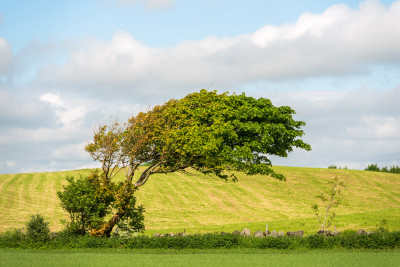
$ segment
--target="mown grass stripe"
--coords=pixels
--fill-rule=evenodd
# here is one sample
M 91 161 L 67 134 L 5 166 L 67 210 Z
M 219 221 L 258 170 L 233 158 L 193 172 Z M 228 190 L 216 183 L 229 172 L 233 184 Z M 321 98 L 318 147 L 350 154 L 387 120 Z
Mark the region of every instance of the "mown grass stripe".
M 216 231 L 241 230 L 240 227 L 254 227 L 254 230 L 264 230 L 266 222 L 276 229 L 287 230 L 301 228 L 307 232 L 315 231 L 319 226 L 310 207 L 315 200 L 315 196 L 322 189 L 327 189 L 327 180 L 336 176 L 345 181 L 346 185 L 343 191 L 343 200 L 337 211 L 336 225 L 342 229 L 355 228 L 373 229 L 381 219 L 387 218 L 389 227 L 395 230 L 400 228 L 400 175 L 395 174 L 348 170 L 336 170 L 312 168 L 274 167 L 277 172 L 282 173 L 287 177 L 287 182 L 282 182 L 266 176 L 246 176 L 238 173 L 239 183 L 225 182 L 189 170 L 193 175 L 179 173 L 154 175 L 136 194 L 139 203 L 143 203 L 147 211 L 145 222 L 148 232 L 163 230 L 168 231 L 172 229 L 181 231 L 185 228 L 191 231 Z M 66 176 L 88 175 L 92 170 L 79 170 L 62 172 L 9 175 L 0 175 L 0 231 L 14 227 L 23 227 L 30 214 L 40 212 L 50 221 L 53 230 L 61 229 L 60 218 L 66 218 L 66 213 L 61 209 L 56 192 L 62 189 Z M 122 172 L 117 178 L 123 180 Z

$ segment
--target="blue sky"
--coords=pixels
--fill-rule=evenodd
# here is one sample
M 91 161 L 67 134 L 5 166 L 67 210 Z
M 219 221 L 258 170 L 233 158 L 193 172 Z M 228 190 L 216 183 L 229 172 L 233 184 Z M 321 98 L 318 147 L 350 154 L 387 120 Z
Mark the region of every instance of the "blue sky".
M 400 1 L 236 1 L 214 0 L 192 1 L 164 0 L 20 1 L 2 0 L 0 7 L 0 173 L 8 173 L 73 169 L 95 166 L 82 148 L 91 137 L 95 125 L 117 117 L 123 120 L 151 105 L 155 105 L 173 97 L 178 98 L 203 88 L 242 93 L 253 96 L 270 98 L 275 105 L 289 105 L 297 111 L 297 118 L 307 122 L 305 139 L 313 148 L 312 152 L 295 151 L 286 158 L 273 158 L 273 164 L 295 166 L 326 167 L 332 164 L 361 170 L 371 163 L 377 163 L 382 166 L 400 165 L 400 48 Z

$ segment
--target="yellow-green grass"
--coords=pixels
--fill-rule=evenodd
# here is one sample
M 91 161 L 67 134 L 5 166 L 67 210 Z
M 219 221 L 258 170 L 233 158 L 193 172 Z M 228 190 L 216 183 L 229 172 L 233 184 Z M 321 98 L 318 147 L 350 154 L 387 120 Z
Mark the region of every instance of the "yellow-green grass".
M 154 249 L 148 250 L 119 250 L 115 249 L 111 250 L 86 249 L 68 250 L 28 250 L 0 249 L 1 266 L 97 266 L 171 266 L 175 267 L 180 266 L 296 266 L 359 266 L 363 267 L 370 266 L 398 266 L 400 258 L 400 250 L 382 251 L 358 250 L 312 250 L 308 251 L 294 250 L 283 250 L 279 251 L 273 250 L 220 249 L 210 250 L 170 250 L 166 249 L 158 250 Z
M 335 176 L 345 182 L 346 186 L 343 191 L 343 201 L 335 210 L 337 214 L 335 221 L 338 230 L 359 229 L 373 230 L 382 219 L 387 219 L 389 230 L 400 230 L 400 175 L 385 173 L 350 170 L 336 170 L 317 168 L 274 167 L 275 171 L 284 174 L 288 181 L 282 182 L 266 176 L 249 176 L 238 174 L 239 182 L 227 182 L 190 171 L 191 175 L 183 173 L 159 174 L 151 176 L 149 180 L 137 193 L 138 202 L 146 206 L 145 223 L 148 235 L 157 232 L 181 232 L 198 233 L 240 230 L 248 226 L 252 231 L 264 230 L 267 222 L 270 230 L 285 231 L 302 229 L 308 234 L 315 233 L 318 229 L 318 223 L 310 206 L 316 202 L 315 195 L 328 188 L 327 181 Z M 40 213 L 49 221 L 53 231 L 63 229 L 59 219 L 67 219 L 67 215 L 61 208 L 56 192 L 62 189 L 66 176 L 87 175 L 92 170 L 79 170 L 62 172 L 0 175 L 0 232 L 13 228 L 23 227 L 31 214 Z

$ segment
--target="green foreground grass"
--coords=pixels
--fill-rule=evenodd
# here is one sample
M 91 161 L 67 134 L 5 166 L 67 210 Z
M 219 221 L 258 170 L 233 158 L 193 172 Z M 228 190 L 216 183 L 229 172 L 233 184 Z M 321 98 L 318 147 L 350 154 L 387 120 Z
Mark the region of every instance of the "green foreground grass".
M 382 219 L 387 219 L 389 231 L 398 231 L 400 227 L 400 175 L 396 174 L 349 170 L 313 168 L 273 167 L 276 172 L 284 174 L 288 179 L 285 183 L 266 176 L 249 176 L 238 174 L 239 181 L 235 183 L 223 181 L 190 171 L 190 174 L 178 173 L 154 175 L 137 193 L 137 199 L 146 209 L 145 218 L 146 234 L 151 235 L 155 233 L 181 232 L 185 229 L 188 234 L 240 230 L 247 227 L 253 232 L 257 230 L 265 230 L 265 224 L 269 223 L 269 229 L 279 231 L 304 230 L 306 234 L 314 234 L 319 227 L 311 208 L 317 194 L 323 189 L 327 189 L 327 181 L 335 176 L 346 183 L 343 193 L 343 202 L 336 210 L 337 216 L 334 222 L 338 230 L 357 229 L 373 230 Z M 24 227 L 31 214 L 41 213 L 49 223 L 53 232 L 63 229 L 59 219 L 67 219 L 67 215 L 60 207 L 57 191 L 61 190 L 67 176 L 87 175 L 91 170 L 78 170 L 61 172 L 0 175 L 0 232 Z
M 265 250 L 184 250 L 80 250 L 54 250 L 50 251 L 1 249 L 0 252 L 0 266 L 175 266 L 286 266 L 376 266 L 400 266 L 400 250 L 382 251 L 356 250 L 357 251 L 341 250 L 285 251 Z

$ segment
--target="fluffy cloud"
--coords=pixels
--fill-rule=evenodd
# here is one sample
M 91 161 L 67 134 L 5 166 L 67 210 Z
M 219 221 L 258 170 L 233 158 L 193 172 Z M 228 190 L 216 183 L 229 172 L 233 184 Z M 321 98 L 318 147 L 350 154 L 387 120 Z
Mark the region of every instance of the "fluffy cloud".
M 374 1 L 366 1 L 355 11 L 344 5 L 334 5 L 321 14 L 304 14 L 294 23 L 277 26 L 267 25 L 254 32 L 233 38 L 222 38 L 211 36 L 199 41 L 184 41 L 172 47 L 151 47 L 137 40 L 126 32 L 118 32 L 107 42 L 90 40 L 79 45 L 69 43 L 65 49 L 60 48 L 61 43 L 38 44 L 25 48 L 17 58 L 38 64 L 31 67 L 44 66 L 38 73 L 36 83 L 28 83 L 25 88 L 5 87 L 1 75 L 5 77 L 12 72 L 15 59 L 6 40 L 0 38 L 0 87 L 0 162 L 0 172 L 43 171 L 69 169 L 94 166 L 88 155 L 82 150 L 84 142 L 91 138 L 94 125 L 107 122 L 109 116 L 123 120 L 145 109 L 147 104 L 157 104 L 173 97 L 179 98 L 190 92 L 216 84 L 219 90 L 243 88 L 247 95 L 270 98 L 274 105 L 289 105 L 299 113 L 296 118 L 307 122 L 304 140 L 312 145 L 313 151 L 294 150 L 287 159 L 273 158 L 273 163 L 278 165 L 324 167 L 334 164 L 363 170 L 369 162 L 384 165 L 399 164 L 400 134 L 400 86 L 390 90 L 381 90 L 376 84 L 358 83 L 339 90 L 340 84 L 320 91 L 321 77 L 327 77 L 335 81 L 371 71 L 378 65 L 400 66 L 400 22 L 400 0 L 387 8 Z M 153 8 L 171 5 L 172 1 L 127 1 L 113 2 L 121 4 L 141 4 Z M 47 64 L 54 56 L 59 63 L 61 59 L 58 48 L 70 54 L 65 63 Z M 288 85 L 273 91 L 265 88 L 282 84 Z M 397 78 L 393 78 L 384 88 L 392 87 Z M 397 77 L 398 68 L 387 75 Z M 299 81 L 305 81 L 302 87 L 298 89 Z M 308 82 L 311 78 L 317 82 Z
M 64 101 L 59 97 L 61 96 L 51 93 L 44 93 L 40 98 L 40 100 L 49 104 L 55 110 L 55 114 L 57 117 L 59 122 L 68 127 L 79 126 L 81 120 L 85 117 L 86 113 L 86 107 L 82 106 L 73 107 L 65 104 Z
M 298 166 L 311 166 L 326 167 L 331 164 L 339 165 L 357 169 L 363 169 L 370 163 L 377 163 L 382 166 L 394 164 L 399 166 L 400 136 L 400 106 L 397 101 L 400 97 L 400 87 L 384 91 L 363 88 L 349 92 L 322 92 L 319 96 L 314 92 L 294 92 L 292 97 L 286 97 L 284 92 L 270 95 L 271 99 L 277 104 L 284 104 L 293 107 L 298 113 L 298 119 L 306 121 L 307 125 L 304 129 L 306 134 L 304 139 L 312 145 L 312 152 L 296 151 L 289 155 L 289 159 L 275 158 L 276 164 L 286 165 L 291 162 Z M 304 97 L 297 98 L 298 93 Z
M 253 33 L 231 38 L 219 38 L 211 36 L 201 41 L 185 41 L 173 47 L 160 48 L 148 46 L 136 40 L 126 32 L 117 32 L 109 42 L 98 42 L 90 48 L 72 54 L 66 64 L 41 69 L 39 80 L 44 83 L 62 85 L 70 89 L 92 89 L 101 94 L 115 90 L 137 96 L 145 94 L 153 95 L 174 88 L 178 93 L 188 88 L 197 88 L 206 87 L 213 80 L 222 87 L 230 87 L 250 81 L 292 79 L 298 78 L 360 73 L 368 71 L 369 66 L 375 64 L 400 63 L 400 25 L 397 20 L 400 15 L 400 1 L 395 2 L 388 9 L 375 1 L 365 1 L 356 11 L 344 5 L 334 5 L 321 14 L 303 14 L 296 23 L 277 26 L 267 25 Z

